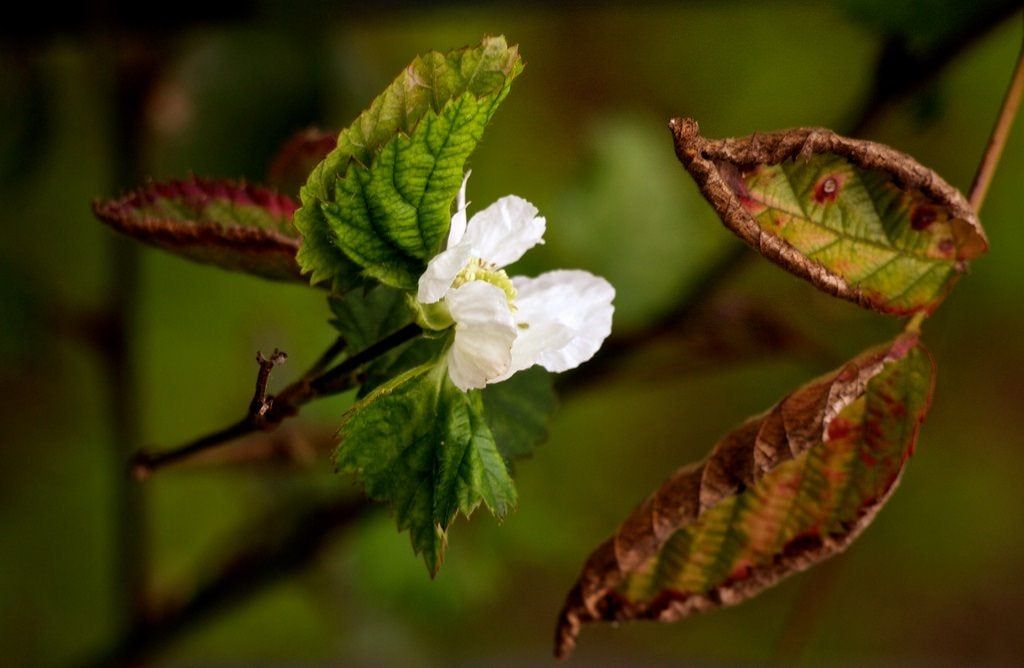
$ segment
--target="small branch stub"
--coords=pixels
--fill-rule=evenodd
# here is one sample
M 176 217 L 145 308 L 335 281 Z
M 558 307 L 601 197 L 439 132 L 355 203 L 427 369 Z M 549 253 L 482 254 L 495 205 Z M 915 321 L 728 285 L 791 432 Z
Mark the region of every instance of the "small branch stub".
M 264 357 L 261 352 L 257 352 L 256 359 L 260 367 L 257 377 L 254 395 L 249 408 L 249 417 L 257 427 L 263 427 L 267 413 L 273 405 L 273 397 L 267 396 L 267 387 L 270 375 L 274 367 L 287 361 L 287 354 L 275 348 L 273 352 L 269 358 Z

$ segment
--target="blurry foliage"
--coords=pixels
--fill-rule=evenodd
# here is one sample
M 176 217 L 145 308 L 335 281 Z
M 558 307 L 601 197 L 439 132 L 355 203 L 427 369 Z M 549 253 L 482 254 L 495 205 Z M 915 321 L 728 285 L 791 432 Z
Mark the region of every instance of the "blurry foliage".
M 664 308 L 729 240 L 674 160 L 665 122 L 671 115 L 692 114 L 711 137 L 804 124 L 837 125 L 866 94 L 883 38 L 895 31 L 928 41 L 988 3 L 914 2 L 917 14 L 902 14 L 903 3 L 840 3 L 833 5 L 728 3 L 714 6 L 600 6 L 591 10 L 446 8 L 364 13 L 351 20 L 201 25 L 175 33 L 151 109 L 144 171 L 156 177 L 183 176 L 189 171 L 259 179 L 279 141 L 306 125 L 341 126 L 416 52 L 471 43 L 484 33 L 505 34 L 522 45 L 528 69 L 474 158 L 474 201 L 485 202 L 512 191 L 528 196 L 549 219 L 549 242 L 535 264 L 587 267 L 620 285 L 620 326 L 637 327 Z M 308 661 L 434 665 L 468 662 L 536 663 L 547 659 L 552 617 L 583 556 L 671 469 L 698 456 L 729 427 L 831 365 L 785 357 L 652 384 L 624 378 L 563 399 L 547 445 L 516 469 L 522 504 L 503 526 L 468 522 L 440 577 L 431 583 L 390 518 L 379 515 L 354 528 L 306 574 L 276 587 L 196 633 L 166 656 L 173 663 Z M 103 302 L 110 233 L 91 218 L 87 203 L 130 184 L 112 183 L 108 102 L 92 39 L 86 33 L 0 51 L 0 281 L 0 377 L 7 383 L 0 413 L 5 428 L 0 451 L 0 664 L 60 664 L 107 643 L 114 632 L 111 491 L 121 469 L 109 456 L 106 393 L 95 357 L 76 341 L 43 338 L 45 320 L 15 317 L 52 295 L 75 310 Z M 941 368 L 933 411 L 901 492 L 846 558 L 834 593 L 823 605 L 804 658 L 811 662 L 907 660 L 1011 663 L 1024 653 L 1017 622 L 1024 613 L 1018 571 L 1024 561 L 1021 414 L 1024 316 L 1010 308 L 1024 291 L 1019 183 L 1024 176 L 1024 134 L 1017 125 L 983 213 L 993 250 L 929 323 L 930 344 Z M 141 301 L 134 322 L 145 444 L 167 445 L 234 419 L 250 397 L 254 350 L 287 349 L 289 372 L 308 366 L 333 337 L 322 295 L 301 287 L 269 284 L 142 249 Z M 147 483 L 154 580 L 160 591 L 187 591 L 190 574 L 225 552 L 224 538 L 290 486 L 339 485 L 323 460 L 307 472 L 171 471 Z M 925 129 L 910 104 L 902 104 L 865 134 L 909 152 L 963 189 L 970 181 L 1019 45 L 1019 24 L 1010 21 L 978 42 L 939 78 L 945 103 Z M 753 601 L 668 630 L 654 625 L 594 631 L 576 659 L 581 662 L 768 662 L 805 575 Z M 773 310 L 843 357 L 893 332 L 894 325 L 827 298 L 770 266 L 751 266 L 729 289 Z M 304 419 L 336 425 L 350 397 L 311 406 Z M 651 239 L 675 224 L 666 241 Z M 692 429 L 680 442 L 679 423 Z
M 886 36 L 900 39 L 911 52 L 921 52 L 932 48 L 950 35 L 962 31 L 967 27 L 985 20 L 992 15 L 1010 15 L 1020 4 L 1014 0 L 985 0 L 978 2 L 964 2 L 960 0 L 904 0 L 900 2 L 892 2 L 888 0 L 838 0 L 838 4 L 852 17 L 861 22 L 867 27 Z
M 671 308 L 687 286 L 701 275 L 729 241 L 696 189 L 679 168 L 664 127 L 648 124 L 634 117 L 616 115 L 601 119 L 588 129 L 589 147 L 581 173 L 569 182 L 564 193 L 547 215 L 553 221 L 547 239 L 549 253 L 568 265 L 582 267 L 607 278 L 617 289 L 616 330 L 635 328 Z

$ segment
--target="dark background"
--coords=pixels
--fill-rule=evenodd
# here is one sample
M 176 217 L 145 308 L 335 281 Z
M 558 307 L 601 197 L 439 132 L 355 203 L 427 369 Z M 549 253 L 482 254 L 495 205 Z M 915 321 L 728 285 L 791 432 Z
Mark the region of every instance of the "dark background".
M 845 0 L 819 3 L 606 3 L 559 9 L 533 4 L 303 6 L 269 0 L 216 7 L 187 2 L 155 15 L 115 3 L 62 12 L 23 7 L 0 32 L 0 665 L 81 662 L 117 646 L 143 580 L 157 609 L 169 615 L 206 581 L 240 566 L 230 556 L 251 541 L 289 540 L 290 516 L 353 488 L 331 473 L 325 450 L 350 397 L 322 401 L 274 438 L 276 457 L 261 457 L 269 438 L 256 439 L 136 485 L 124 475 L 127 456 L 139 446 L 167 447 L 238 418 L 251 395 L 255 351 L 281 347 L 292 356 L 271 387 L 295 377 L 333 339 L 322 292 L 217 271 L 120 240 L 91 217 L 88 203 L 152 176 L 262 177 L 275 149 L 295 128 L 346 125 L 416 53 L 477 42 L 483 34 L 504 34 L 519 45 L 528 65 L 474 156 L 471 200 L 479 207 L 510 191 L 534 201 L 549 221 L 547 244 L 519 267 L 526 274 L 552 267 L 581 267 L 607 276 L 618 288 L 614 354 L 565 385 L 549 441 L 517 469 L 521 508 L 501 527 L 483 513 L 451 529 L 448 561 L 433 582 L 385 511 L 366 511 L 290 562 L 269 562 L 268 581 L 248 575 L 191 627 L 135 637 L 168 641 L 158 657 L 168 664 L 343 663 L 353 666 L 548 663 L 554 617 L 585 556 L 675 467 L 704 455 L 719 435 L 794 387 L 898 330 L 900 323 L 831 299 L 737 247 L 675 161 L 665 121 L 673 115 L 693 115 L 711 138 L 800 125 L 822 125 L 888 143 L 911 154 L 966 191 L 1021 45 L 1021 21 L 1011 2 Z M 1024 131 L 1012 135 L 981 216 L 993 245 L 924 328 L 940 367 L 936 401 L 899 492 L 850 552 L 739 607 L 668 626 L 653 624 L 584 630 L 576 664 L 677 662 L 1013 663 L 1023 656 L 1024 454 L 1022 295 Z M 651 329 L 683 304 L 682 327 Z

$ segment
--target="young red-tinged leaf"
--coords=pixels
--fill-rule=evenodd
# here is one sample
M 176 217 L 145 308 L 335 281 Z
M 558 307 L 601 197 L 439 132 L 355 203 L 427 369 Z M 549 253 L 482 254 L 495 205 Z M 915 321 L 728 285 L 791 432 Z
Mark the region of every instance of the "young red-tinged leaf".
M 238 182 L 191 177 L 185 180 L 152 183 L 115 200 L 98 200 L 93 205 L 95 215 L 116 230 L 141 241 L 194 260 L 271 279 L 304 282 L 295 258 L 301 240 L 291 221 L 298 204 L 290 197 L 269 189 Z
M 889 345 L 867 351 L 839 369 L 796 390 L 768 412 L 752 418 L 718 442 L 706 460 L 681 468 L 629 516 L 616 533 L 590 556 L 560 615 L 556 636 L 556 654 L 562 658 L 572 651 L 582 623 L 639 619 L 674 621 L 694 613 L 739 603 L 782 579 L 844 550 L 872 520 L 898 482 L 932 397 L 934 370 L 931 357 L 912 334 L 904 334 Z
M 826 292 L 881 312 L 902 315 L 933 311 L 967 267 L 967 261 L 986 253 L 988 244 L 978 218 L 960 192 L 912 158 L 885 145 L 842 137 L 822 128 L 802 128 L 725 140 L 710 140 L 700 137 L 696 121 L 676 118 L 670 123 L 678 156 L 727 227 L 764 256 Z
M 298 196 L 301 187 L 315 167 L 337 146 L 339 130 L 327 131 L 316 128 L 308 128 L 294 134 L 281 146 L 269 165 L 267 171 L 267 183 L 283 192 Z

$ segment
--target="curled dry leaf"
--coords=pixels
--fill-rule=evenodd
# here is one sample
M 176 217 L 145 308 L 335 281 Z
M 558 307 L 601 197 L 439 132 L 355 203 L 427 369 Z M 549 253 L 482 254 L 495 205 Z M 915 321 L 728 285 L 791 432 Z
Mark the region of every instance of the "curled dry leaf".
M 681 468 L 631 514 L 616 533 L 591 554 L 561 613 L 556 634 L 555 654 L 562 658 L 573 650 L 582 623 L 639 619 L 674 621 L 696 613 L 741 602 L 784 578 L 843 550 L 870 522 L 896 486 L 930 402 L 934 372 L 932 359 L 913 334 L 904 334 L 891 344 L 865 352 L 838 370 L 802 386 L 764 414 L 752 418 L 718 442 L 706 460 Z
M 267 183 L 284 192 L 298 195 L 301 187 L 315 167 L 337 146 L 339 130 L 326 131 L 315 128 L 308 128 L 294 134 L 281 146 L 269 165 L 267 171 Z
M 966 270 L 967 261 L 986 253 L 988 243 L 978 218 L 963 196 L 934 172 L 916 162 L 913 158 L 882 144 L 843 137 L 823 128 L 804 128 L 723 140 L 701 138 L 696 121 L 676 118 L 670 122 L 678 156 L 727 227 L 764 256 L 826 292 L 881 312 L 902 315 L 931 311 L 943 300 L 958 276 Z
M 95 201 L 93 205 L 95 215 L 116 230 L 141 241 L 193 260 L 272 279 L 304 282 L 295 258 L 301 238 L 291 222 L 297 203 L 290 197 L 272 190 L 239 182 L 191 177 L 184 180 L 152 183 L 131 192 L 119 199 Z

